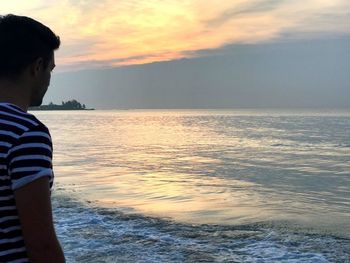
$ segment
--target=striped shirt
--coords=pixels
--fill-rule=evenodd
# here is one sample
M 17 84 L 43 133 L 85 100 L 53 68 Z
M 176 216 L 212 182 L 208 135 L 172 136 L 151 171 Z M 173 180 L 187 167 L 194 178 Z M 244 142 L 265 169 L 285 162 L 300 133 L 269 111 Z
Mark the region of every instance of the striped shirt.
M 48 176 L 50 180 L 50 189 L 52 186 L 53 179 L 52 162 L 52 144 L 49 132 L 45 125 L 32 115 L 25 112 L 15 105 L 8 103 L 0 103 L 0 262 L 29 262 L 24 242 L 20 223 L 14 197 L 14 191 L 41 177 Z

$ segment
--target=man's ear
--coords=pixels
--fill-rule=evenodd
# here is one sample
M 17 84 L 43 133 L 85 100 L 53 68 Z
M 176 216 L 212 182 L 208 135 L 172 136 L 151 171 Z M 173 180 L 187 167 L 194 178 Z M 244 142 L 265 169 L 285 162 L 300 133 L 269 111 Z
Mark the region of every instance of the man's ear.
M 33 76 L 37 76 L 38 74 L 42 72 L 44 66 L 44 62 L 42 57 L 40 57 L 36 59 L 30 66 L 30 71 Z

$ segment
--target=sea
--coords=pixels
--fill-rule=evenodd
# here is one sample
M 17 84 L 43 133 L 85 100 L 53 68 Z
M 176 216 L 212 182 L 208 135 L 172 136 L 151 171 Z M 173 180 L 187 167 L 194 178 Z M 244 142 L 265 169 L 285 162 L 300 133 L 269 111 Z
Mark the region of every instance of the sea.
M 350 110 L 286 110 L 230 109 L 226 110 L 108 110 L 74 111 L 46 111 L 32 112 L 50 129 L 54 145 L 54 166 L 55 180 L 52 196 L 54 218 L 56 231 L 65 253 L 68 262 L 233 262 L 336 262 L 343 263 L 350 262 Z

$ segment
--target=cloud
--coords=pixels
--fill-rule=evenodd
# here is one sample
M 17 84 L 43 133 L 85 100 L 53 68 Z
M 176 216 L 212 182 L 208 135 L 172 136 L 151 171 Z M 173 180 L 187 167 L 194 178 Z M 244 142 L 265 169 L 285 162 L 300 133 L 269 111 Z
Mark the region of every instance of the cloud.
M 151 61 L 149 62 L 158 61 L 166 61 L 162 58 L 162 54 L 155 54 L 141 55 L 133 56 L 122 58 L 117 58 L 105 60 L 84 60 L 76 62 L 76 61 L 80 59 L 75 59 L 78 57 L 84 57 L 87 55 L 85 54 L 78 54 L 73 61 L 74 62 L 68 63 L 70 64 L 64 67 L 66 68 L 60 68 L 54 71 L 60 72 L 71 71 L 76 71 L 88 69 L 103 69 L 112 68 L 116 66 L 114 65 L 127 65 L 134 64 L 129 62 L 134 61 L 136 62 L 141 60 L 144 61 Z
M 350 77 L 348 70 L 350 66 L 350 55 L 347 51 L 350 44 L 350 38 L 302 40 L 290 42 L 247 45 L 234 45 L 212 50 L 210 56 L 197 58 L 122 67 L 105 70 L 91 70 L 72 73 L 63 73 L 55 75 L 46 102 L 65 100 L 71 98 L 75 98 L 93 107 L 100 108 L 223 108 L 246 107 L 310 107 L 349 108 L 350 91 L 349 87 Z M 210 51 L 203 51 L 205 55 Z
M 50 26 L 62 38 L 62 45 L 57 55 L 57 62 L 62 70 L 104 63 L 108 66 L 149 63 L 155 61 L 164 61 L 198 55 L 200 50 L 214 49 L 233 44 L 269 42 L 279 40 L 285 36 L 301 38 L 350 34 L 350 2 L 346 0 L 230 0 L 224 1 L 204 0 L 103 0 L 99 1 L 85 0 L 40 0 L 26 1 L 12 0 L 0 4 L 1 13 L 7 13 L 11 12 L 30 16 L 39 20 Z
M 253 15 L 258 13 L 267 12 L 273 10 L 277 7 L 281 5 L 286 1 L 282 0 L 269 0 L 267 1 L 261 1 L 245 2 L 237 7 L 237 6 L 227 10 L 225 10 L 220 14 L 216 17 L 207 21 L 206 20 L 207 25 L 211 27 L 214 26 L 219 26 L 232 19 L 233 18 L 240 16 L 247 15 Z

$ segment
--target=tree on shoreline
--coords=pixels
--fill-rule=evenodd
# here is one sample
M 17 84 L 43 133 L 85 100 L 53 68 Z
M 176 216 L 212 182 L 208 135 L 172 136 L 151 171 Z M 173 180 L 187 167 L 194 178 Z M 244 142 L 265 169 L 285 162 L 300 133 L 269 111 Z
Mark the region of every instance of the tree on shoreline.
M 85 109 L 85 105 L 83 103 L 83 105 L 76 100 L 74 99 L 72 100 L 70 100 L 66 102 L 62 101 L 61 107 L 64 109 L 75 109 L 80 110 Z
M 51 102 L 47 105 L 43 105 L 36 107 L 31 107 L 30 110 L 87 110 L 85 104 L 81 104 L 81 103 L 74 99 L 66 101 L 62 101 L 61 105 L 55 104 L 52 102 Z

